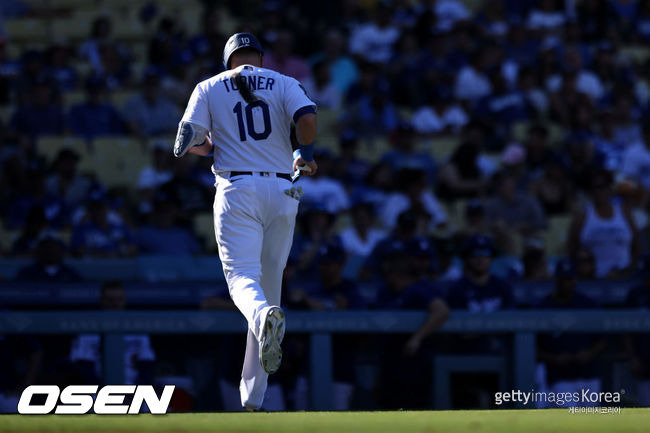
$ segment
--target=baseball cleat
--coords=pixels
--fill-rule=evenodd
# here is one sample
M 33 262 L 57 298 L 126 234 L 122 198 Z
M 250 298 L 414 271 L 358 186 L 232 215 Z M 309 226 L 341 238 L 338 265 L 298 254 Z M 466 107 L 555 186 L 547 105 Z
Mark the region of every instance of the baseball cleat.
M 263 368 L 268 374 L 273 374 L 279 369 L 282 358 L 282 351 L 280 346 L 284 337 L 285 329 L 285 320 L 283 311 L 280 307 L 274 306 L 268 310 L 263 326 L 262 333 L 259 344 L 259 351 L 260 361 Z

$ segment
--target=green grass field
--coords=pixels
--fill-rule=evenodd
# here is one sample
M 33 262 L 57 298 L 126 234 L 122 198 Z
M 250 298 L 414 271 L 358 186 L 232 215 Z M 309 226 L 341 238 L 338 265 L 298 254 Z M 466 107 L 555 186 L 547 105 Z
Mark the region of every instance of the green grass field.
M 35 433 L 68 432 L 73 433 L 154 432 L 161 433 L 184 432 L 236 433 L 240 432 L 273 433 L 413 433 L 573 433 L 577 432 L 594 433 L 619 433 L 650 432 L 650 409 L 622 409 L 620 414 L 572 414 L 566 409 L 548 410 L 437 411 L 356 412 L 242 413 L 174 414 L 159 416 L 144 415 L 132 416 L 99 416 L 95 415 L 79 416 L 31 416 L 9 415 L 0 416 L 0 432 L 18 433 L 23 432 Z

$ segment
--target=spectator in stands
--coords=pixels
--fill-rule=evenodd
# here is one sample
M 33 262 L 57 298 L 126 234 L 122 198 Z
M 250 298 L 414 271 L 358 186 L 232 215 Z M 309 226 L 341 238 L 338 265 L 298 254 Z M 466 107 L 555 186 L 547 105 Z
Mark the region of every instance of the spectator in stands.
M 643 125 L 642 133 L 642 140 L 634 143 L 623 153 L 623 160 L 621 168 L 621 174 L 627 178 L 635 181 L 641 185 L 645 190 L 650 191 L 650 123 L 646 121 Z
M 523 279 L 529 281 L 541 281 L 549 279 L 549 264 L 547 260 L 545 244 L 541 239 L 532 237 L 525 240 L 524 243 L 522 256 L 523 268 Z
M 568 251 L 575 258 L 580 247 L 590 249 L 595 258 L 596 268 L 596 278 L 619 276 L 627 272 L 634 266 L 638 252 L 638 241 L 635 226 L 631 214 L 618 203 L 613 201 L 611 173 L 603 170 L 595 170 L 590 177 L 591 181 L 590 198 L 585 207 L 574 214 L 568 237 Z
M 368 89 L 352 86 L 347 96 L 349 103 L 348 108 L 343 116 L 342 123 L 346 128 L 354 130 L 364 137 L 371 140 L 394 131 L 399 126 L 399 115 L 395 106 L 390 99 L 389 89 L 386 83 L 382 81 L 376 81 L 374 85 Z M 361 78 L 362 86 L 365 87 L 366 76 L 369 67 L 365 66 L 362 70 Z M 357 93 L 360 89 L 361 93 Z
M 200 177 L 201 170 L 196 169 L 196 164 L 204 161 L 194 161 L 188 158 L 181 158 L 174 161 L 172 166 L 173 172 L 173 177 L 167 182 L 160 186 L 159 190 L 169 199 L 174 202 L 179 212 L 179 222 L 189 224 L 193 216 L 198 212 L 210 210 L 214 199 L 214 188 L 207 189 L 202 183 Z
M 121 356 L 124 361 L 123 384 L 151 384 L 153 379 L 152 372 L 153 363 L 156 358 L 149 336 L 145 334 L 128 334 L 123 336 L 123 352 Z M 102 337 L 98 334 L 81 334 L 76 336 L 72 343 L 69 356 L 80 379 L 87 383 L 105 383 L 103 372 L 104 361 L 102 346 Z M 118 281 L 108 281 L 101 286 L 100 308 L 105 311 L 123 311 L 126 307 L 125 287 Z
M 471 313 L 487 313 L 515 308 L 515 301 L 511 285 L 505 280 L 491 274 L 490 268 L 495 252 L 492 242 L 487 236 L 477 235 L 467 239 L 461 249 L 461 256 L 463 260 L 463 276 L 449 286 L 446 301 L 451 309 L 467 310 Z M 497 378 L 491 373 L 478 373 L 469 375 L 457 375 L 451 380 L 452 398 L 452 404 L 456 407 L 478 407 L 485 398 L 494 395 L 498 386 Z M 491 354 L 502 354 L 505 350 L 506 342 L 503 338 L 494 336 L 459 335 L 445 344 L 452 353 Z
M 330 213 L 336 213 L 347 210 L 350 205 L 349 197 L 341 181 L 333 177 L 334 163 L 333 155 L 328 150 L 317 150 L 314 157 L 318 159 L 318 171 L 315 175 L 301 178 L 300 183 L 304 191 L 303 202 L 311 204 L 321 203 Z
M 546 215 L 550 216 L 567 214 L 571 212 L 575 203 L 575 194 L 574 187 L 567 175 L 565 165 L 559 156 L 553 156 L 547 163 L 541 176 L 530 184 L 530 194 L 537 199 L 542 206 Z
M 372 204 L 368 202 L 354 202 L 350 210 L 352 225 L 341 232 L 340 236 L 343 247 L 348 255 L 353 255 L 366 257 L 371 253 L 376 244 L 387 236 L 386 232 L 378 228 L 374 227 L 374 208 Z
M 272 44 L 272 50 L 264 55 L 264 67 L 271 69 L 294 78 L 301 82 L 305 80 L 309 77 L 309 67 L 305 61 L 300 58 L 293 55 L 293 34 L 287 29 L 278 31 L 275 40 Z
M 148 137 L 167 134 L 174 134 L 181 114 L 176 106 L 165 96 L 161 94 L 160 87 L 160 77 L 158 73 L 152 70 L 148 70 L 144 75 L 142 84 L 143 90 L 141 94 L 135 96 L 126 102 L 123 108 L 123 115 L 127 122 L 130 130 L 133 135 L 140 137 Z
M 641 406 L 650 406 L 650 347 L 647 343 L 650 336 L 647 333 L 643 334 L 633 334 L 625 336 L 625 347 L 629 361 L 630 369 L 637 379 L 637 383 L 636 402 Z M 639 265 L 640 283 L 629 291 L 625 304 L 626 308 L 641 310 L 646 311 L 650 310 L 650 255 L 647 254 L 639 259 Z
M 359 143 L 358 135 L 352 130 L 347 129 L 340 134 L 339 141 L 339 154 L 333 165 L 333 174 L 335 178 L 344 183 L 345 186 L 349 188 L 362 185 L 370 170 L 370 164 L 364 159 L 358 157 Z
M 127 57 L 126 51 L 122 45 L 118 44 L 113 40 L 112 31 L 112 24 L 111 19 L 107 16 L 100 16 L 94 20 L 92 24 L 90 38 L 82 43 L 79 48 L 79 56 L 89 62 L 92 68 L 93 73 L 99 76 L 108 78 L 106 72 L 107 72 L 104 63 L 104 56 L 102 56 L 102 50 L 111 49 L 113 48 L 117 50 L 119 56 L 123 58 Z
M 471 59 L 471 63 L 463 67 L 458 73 L 454 87 L 454 94 L 456 99 L 463 100 L 476 101 L 491 94 L 492 90 L 492 86 L 486 72 L 489 68 L 492 61 L 492 53 L 485 48 L 473 53 Z
M 46 189 L 46 174 L 41 170 L 30 170 L 26 172 L 27 180 L 26 186 L 22 189 L 10 203 L 5 216 L 5 223 L 7 228 L 18 228 L 23 226 L 31 210 L 35 207 L 41 208 L 44 213 L 45 220 L 44 224 L 49 226 L 54 229 L 60 229 L 69 222 L 69 210 L 61 196 L 53 194 Z
M 329 29 L 325 36 L 323 54 L 319 57 L 324 57 L 322 60 L 326 61 L 329 66 L 330 70 L 331 81 L 336 87 L 341 95 L 345 95 L 351 84 L 357 81 L 359 74 L 357 66 L 353 60 L 345 53 L 346 42 L 341 32 L 336 29 Z
M 405 246 L 405 254 L 411 264 L 413 274 L 417 282 L 433 282 L 437 264 L 437 255 L 434 242 L 430 239 L 425 237 L 418 237 L 409 241 Z
M 324 61 L 318 61 L 312 65 L 311 70 L 312 72 L 310 76 L 304 80 L 303 84 L 306 92 L 312 100 L 316 103 L 319 108 L 338 110 L 341 108 L 341 94 L 331 79 L 330 74 L 330 66 Z
M 79 224 L 74 227 L 70 246 L 73 254 L 80 256 L 107 257 L 127 257 L 135 254 L 136 248 L 131 232 L 125 224 L 117 221 L 108 219 L 108 206 L 105 198 L 95 198 L 87 204 L 85 217 Z
M 395 189 L 393 193 L 389 195 L 379 212 L 384 228 L 391 229 L 395 226 L 400 213 L 412 208 L 418 210 L 427 216 L 429 220 L 429 228 L 433 230 L 444 227 L 448 223 L 446 212 L 432 191 L 427 186 L 426 174 L 423 170 L 409 169 L 403 169 L 397 174 L 395 184 Z
M 165 200 L 158 200 L 154 202 L 153 211 L 150 215 L 150 224 L 139 229 L 136 235 L 136 241 L 139 251 L 144 254 L 178 256 L 188 256 L 197 254 L 201 249 L 199 244 L 190 231 L 185 228 L 180 226 L 175 223 L 176 210 L 174 205 L 171 201 Z
M 453 103 L 452 96 L 449 91 L 440 89 L 440 90 L 429 92 L 426 104 L 416 110 L 411 120 L 414 128 L 417 133 L 425 136 L 452 133 L 456 133 L 469 122 L 469 118 L 463 108 L 458 104 Z
M 404 341 L 404 336 L 382 337 L 382 352 L 378 382 L 380 407 L 385 409 L 401 407 L 408 408 L 420 408 L 427 407 L 429 403 L 429 382 L 423 376 L 430 368 L 430 350 L 422 345 L 446 320 L 449 314 L 449 309 L 440 292 L 431 283 L 418 281 L 408 258 L 399 253 L 387 255 L 382 262 L 383 283 L 378 293 L 374 308 L 381 310 L 428 310 L 428 315 L 424 324 Z
M 369 170 L 363 181 L 355 185 L 351 193 L 351 202 L 371 202 L 375 210 L 379 209 L 384 203 L 390 192 L 393 188 L 393 174 L 390 166 L 384 163 L 378 163 Z
M 435 162 L 428 152 L 419 151 L 416 147 L 416 140 L 415 131 L 412 124 L 405 122 L 401 122 L 395 131 L 390 135 L 392 150 L 389 151 L 382 155 L 381 162 L 389 165 L 394 172 L 399 172 L 400 170 L 407 169 L 423 171 L 426 176 L 428 184 L 431 184 L 435 178 L 436 168 Z
M 426 232 L 425 228 L 428 223 L 428 218 L 420 212 L 410 209 L 399 214 L 396 225 L 390 235 L 377 243 L 365 262 L 362 271 L 361 278 L 366 279 L 375 278 L 381 275 L 381 265 L 385 258 L 393 253 L 404 253 L 407 244 L 418 236 Z
M 300 231 L 295 235 L 295 239 L 292 246 L 292 251 L 290 255 L 294 261 L 297 275 L 301 277 L 315 274 L 317 271 L 317 255 L 322 245 L 340 243 L 340 239 L 334 232 L 334 224 L 336 220 L 336 214 L 332 212 L 322 203 L 306 203 L 302 203 L 301 213 L 299 217 Z
M 139 210 L 142 214 L 147 214 L 151 211 L 152 203 L 156 190 L 173 178 L 172 165 L 172 156 L 169 150 L 168 144 L 163 141 L 158 141 L 154 143 L 152 154 L 152 165 L 143 168 L 140 173 L 138 178 L 137 187 L 140 199 Z
M 463 143 L 455 149 L 449 161 L 442 165 L 439 171 L 437 181 L 437 195 L 442 199 L 448 201 L 459 198 L 474 197 L 480 196 L 487 186 L 489 179 L 485 174 L 479 165 L 479 155 L 480 149 L 472 143 Z
M 35 136 L 47 134 L 62 134 L 64 130 L 64 116 L 63 111 L 60 106 L 56 103 L 53 96 L 51 83 L 43 76 L 36 79 L 29 93 L 30 96 L 28 102 L 23 105 L 19 106 L 13 115 L 10 122 L 10 127 L 13 131 L 31 136 Z
M 97 76 L 90 76 L 85 83 L 86 98 L 85 102 L 73 106 L 68 115 L 68 127 L 72 133 L 90 140 L 98 136 L 120 135 L 126 133 L 126 125 L 120 113 L 109 103 L 105 101 L 106 84 L 104 80 Z
M 504 246 L 506 251 L 513 251 L 515 243 L 516 236 L 527 236 L 532 235 L 546 227 L 546 221 L 543 209 L 537 199 L 527 193 L 517 191 L 517 179 L 515 175 L 508 173 L 501 173 L 495 176 L 496 191 L 497 195 L 487 200 L 486 205 L 486 219 L 499 240 L 499 244 Z
M 495 70 L 490 76 L 490 81 L 491 93 L 480 99 L 476 108 L 475 113 L 477 117 L 487 124 L 491 124 L 498 128 L 509 128 L 511 124 L 528 119 L 530 114 L 526 99 L 524 94 L 516 89 L 510 89 L 500 70 Z
M 45 70 L 47 75 L 57 86 L 60 92 L 72 91 L 76 88 L 78 80 L 78 73 L 75 68 L 71 66 L 69 62 L 71 51 L 70 47 L 60 42 L 56 42 L 49 47 L 47 55 L 48 59 L 48 64 Z
M 491 274 L 490 268 L 495 252 L 492 241 L 488 237 L 481 235 L 475 235 L 467 240 L 462 249 L 462 256 L 464 264 L 464 276 L 450 287 L 447 300 L 451 308 L 463 309 L 472 312 L 491 312 L 506 309 L 512 309 L 516 306 L 511 286 L 505 281 Z
M 542 383 L 546 383 L 550 392 L 559 393 L 569 393 L 580 392 L 584 389 L 589 389 L 594 392 L 600 392 L 602 384 L 597 374 L 595 360 L 604 349 L 606 345 L 605 339 L 601 336 L 589 334 L 573 335 L 558 331 L 551 334 L 543 334 L 539 336 L 538 345 L 539 360 L 545 364 L 546 376 Z M 592 309 L 597 308 L 593 301 L 576 291 L 577 275 L 574 263 L 568 259 L 562 259 L 557 262 L 555 270 L 555 291 L 548 297 L 542 300 L 538 308 L 542 309 L 565 310 Z M 566 403 L 567 406 L 589 404 L 589 402 Z
M 65 251 L 65 246 L 61 240 L 51 235 L 45 235 L 39 242 L 34 252 L 35 262 L 19 271 L 15 281 L 50 283 L 66 283 L 79 281 L 80 277 L 74 269 L 63 263 Z
M 456 233 L 456 237 L 461 240 L 461 244 L 473 236 L 480 235 L 485 235 L 490 232 L 490 228 L 485 217 L 485 206 L 481 200 L 477 199 L 472 199 L 467 202 L 464 209 L 465 225 L 460 227 L 460 230 Z
M 46 194 L 56 197 L 62 197 L 65 204 L 68 209 L 76 209 L 88 195 L 92 186 L 92 182 L 86 177 L 78 173 L 77 167 L 80 157 L 73 149 L 62 149 L 57 155 L 53 164 L 54 173 L 46 179 Z
M 374 63 L 380 63 L 384 64 L 391 60 L 393 44 L 398 40 L 400 33 L 399 29 L 391 23 L 391 8 L 386 2 L 380 2 L 372 13 L 373 17 L 372 21 L 363 24 L 357 27 L 352 33 L 349 40 L 350 52 L 354 55 L 367 61 Z
M 20 236 L 13 242 L 12 252 L 14 255 L 21 256 L 29 255 L 33 254 L 41 238 L 43 232 L 47 226 L 47 222 L 44 209 L 40 206 L 32 206 L 29 210 L 24 220 L 23 219 L 24 224 Z

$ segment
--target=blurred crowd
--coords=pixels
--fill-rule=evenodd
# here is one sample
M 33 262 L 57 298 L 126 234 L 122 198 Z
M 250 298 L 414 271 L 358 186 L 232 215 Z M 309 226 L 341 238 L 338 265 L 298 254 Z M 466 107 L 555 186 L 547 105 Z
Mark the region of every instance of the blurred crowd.
M 627 308 L 650 308 L 649 218 L 650 160 L 650 0 L 496 0 L 466 3 L 460 0 L 338 1 L 330 2 L 261 1 L 254 10 L 232 2 L 230 12 L 242 22 L 237 30 L 254 32 L 264 44 L 264 66 L 299 79 L 322 112 L 335 119 L 331 132 L 337 146 L 317 146 L 318 175 L 298 181 L 304 191 L 292 253 L 285 274 L 285 300 L 287 308 L 317 310 L 370 308 L 429 310 L 427 322 L 413 335 L 385 341 L 379 372 L 381 386 L 373 391 L 380 407 L 422 407 L 422 364 L 433 349 L 422 344 L 453 309 L 487 312 L 516 307 L 511 282 L 555 280 L 555 290 L 537 308 L 591 308 L 599 304 L 574 290 L 580 280 L 642 276 L 640 285 L 628 294 Z M 173 160 L 170 139 L 157 141 L 151 148 L 151 164 L 143 169 L 136 184 L 127 189 L 108 189 L 95 175 L 79 170 L 79 154 L 64 148 L 50 164 L 42 156 L 38 137 L 63 134 L 87 139 L 128 136 L 144 140 L 173 136 L 190 92 L 197 82 L 222 71 L 221 52 L 227 36 L 219 25 L 221 10 L 205 6 L 204 21 L 187 30 L 171 17 L 162 17 L 148 42 L 147 59 L 137 59 L 127 44 L 113 37 L 111 18 L 98 16 L 87 39 L 78 45 L 56 40 L 44 50 L 27 49 L 14 58 L 7 56 L 11 33 L 0 38 L 0 102 L 14 107 L 0 135 L 0 204 L 4 228 L 20 232 L 15 241 L 0 245 L 2 255 L 34 257 L 34 264 L 17 274 L 20 281 L 77 281 L 80 277 L 64 263 L 66 257 L 124 258 L 142 254 L 188 256 L 206 253 L 191 224 L 196 214 L 210 212 L 214 191 L 209 159 L 190 157 Z M 606 347 L 603 338 L 567 338 L 559 333 L 539 341 L 540 359 L 546 363 L 545 382 L 550 385 L 597 376 L 594 362 Z M 336 340 L 335 379 L 341 408 L 350 407 L 352 375 L 345 356 L 368 343 L 364 338 Z M 644 384 L 638 400 L 650 405 L 650 355 L 642 339 L 628 338 L 620 346 Z M 503 339 L 469 336 L 443 346 L 474 353 L 504 353 Z M 27 3 L 13 0 L 0 7 L 5 18 L 41 13 Z M 288 365 L 286 390 L 299 390 L 305 362 Z M 63 110 L 67 93 L 83 89 L 86 100 Z M 121 107 L 111 104 L 109 94 L 126 90 L 135 92 Z M 289 340 L 288 352 L 304 353 L 304 340 Z M 205 308 L 229 308 L 225 299 L 207 299 Z M 153 1 L 139 11 L 143 21 L 156 11 Z M 561 253 L 549 254 L 547 242 L 560 239 Z M 153 357 L 147 342 L 141 342 L 146 361 Z M 73 66 L 82 62 L 90 66 L 85 75 Z M 438 158 L 440 145 L 450 147 L 445 157 Z M 132 65 L 146 61 L 138 77 Z M 75 344 L 98 345 L 92 338 Z

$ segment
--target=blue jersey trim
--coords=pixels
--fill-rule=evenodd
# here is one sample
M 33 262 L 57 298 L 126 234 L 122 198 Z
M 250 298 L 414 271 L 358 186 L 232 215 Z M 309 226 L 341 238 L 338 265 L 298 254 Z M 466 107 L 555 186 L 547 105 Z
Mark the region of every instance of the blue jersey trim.
M 294 113 L 293 118 L 294 124 L 295 122 L 296 124 L 300 117 L 301 117 L 306 114 L 313 113 L 311 114 L 316 114 L 316 109 L 314 105 L 308 105 L 310 106 L 305 106 L 299 109 Z

